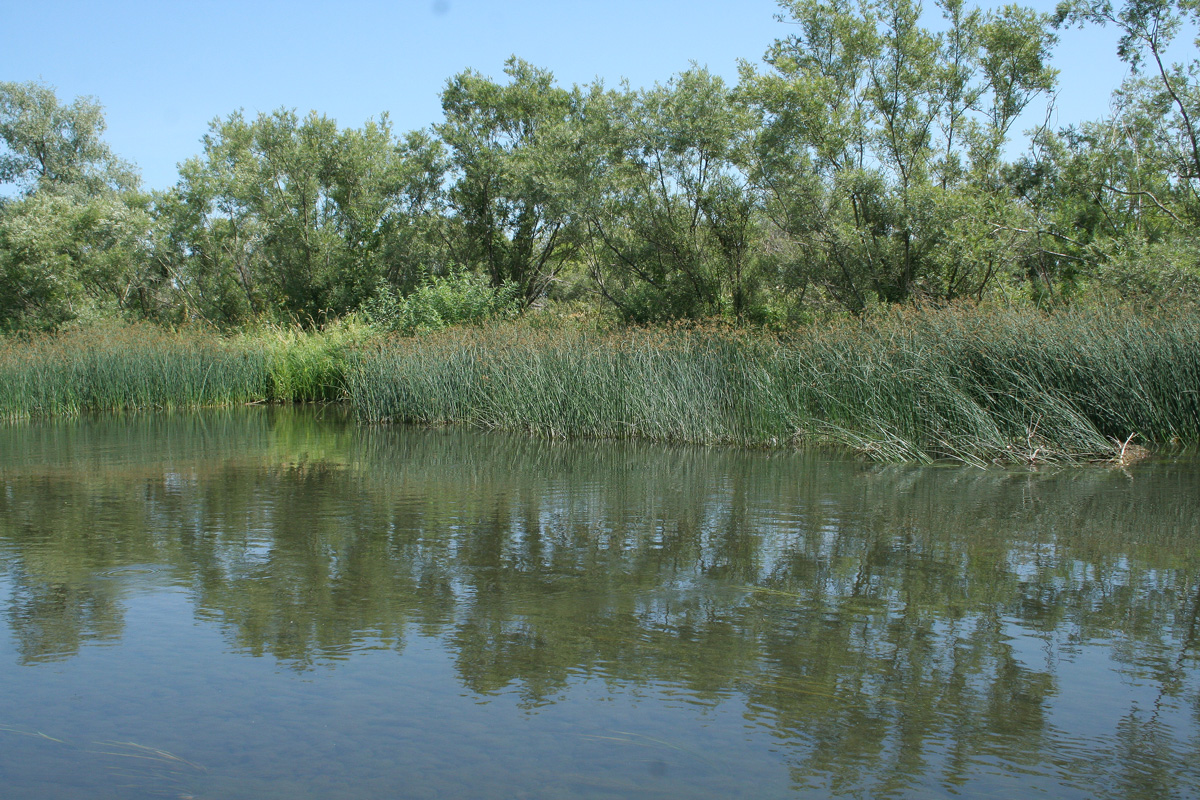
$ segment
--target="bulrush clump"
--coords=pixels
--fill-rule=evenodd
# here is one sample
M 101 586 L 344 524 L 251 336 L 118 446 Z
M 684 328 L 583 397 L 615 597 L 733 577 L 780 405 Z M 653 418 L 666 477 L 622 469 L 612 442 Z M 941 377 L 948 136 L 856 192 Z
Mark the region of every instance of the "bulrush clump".
M 393 339 L 357 352 L 347 372 L 347 394 L 361 419 L 527 430 L 549 436 L 638 437 L 666 441 L 760 445 L 839 445 L 883 461 L 1033 464 L 1086 461 L 1124 463 L 1150 447 L 1200 438 L 1200 319 L 1190 314 L 1131 315 L 1117 310 L 953 309 L 914 308 L 830 325 L 813 325 L 782 333 L 697 325 L 606 331 L 578 323 L 536 326 L 520 322 Z
M 99 411 L 188 408 L 268 401 L 334 400 L 342 397 L 342 377 L 349 337 L 335 330 L 317 333 L 287 328 L 265 328 L 249 334 L 226 336 L 207 330 L 172 331 L 150 324 L 110 323 L 53 335 L 26 337 L 0 337 L 0 420 Z
M 1200 443 L 1200 315 L 1183 311 L 1134 314 L 1118 309 L 1040 311 L 1032 308 L 914 308 L 776 332 L 717 323 L 609 329 L 580 320 L 527 319 L 390 337 L 348 323 L 318 331 L 267 327 L 232 336 L 197 330 L 170 331 L 150 325 L 112 324 L 50 336 L 0 339 L 0 418 L 71 414 L 95 410 L 196 407 L 270 401 L 349 401 L 361 421 L 468 425 L 484 429 L 522 430 L 551 437 L 640 438 L 660 441 L 765 446 L 838 446 L 887 462 L 949 460 L 973 465 L 1099 462 L 1127 465 L 1158 449 Z

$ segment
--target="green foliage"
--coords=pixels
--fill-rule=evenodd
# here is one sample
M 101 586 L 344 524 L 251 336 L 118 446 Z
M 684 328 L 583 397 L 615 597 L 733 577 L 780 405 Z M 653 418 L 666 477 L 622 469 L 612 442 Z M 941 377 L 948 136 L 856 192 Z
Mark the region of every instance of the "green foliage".
M 889 0 L 872 4 L 789 0 L 782 4 L 798 32 L 776 42 L 764 57 L 771 71 L 760 75 L 743 63 L 743 93 L 760 116 L 750 176 L 763 193 L 765 212 L 782 239 L 781 266 L 798 292 L 813 286 L 853 312 L 861 311 L 877 299 L 898 303 L 916 294 L 941 299 L 982 294 L 997 274 L 1017 272 L 1029 235 L 1022 208 L 1000 188 L 1001 153 L 1016 119 L 1034 101 L 1052 90 L 1056 72 L 1047 65 L 1052 38 L 1045 17 L 1013 5 L 987 14 L 951 0 L 940 4 L 947 30 L 936 33 L 920 25 L 920 6 L 908 0 Z
M 1183 64 L 1167 62 L 1167 48 L 1186 27 L 1200 22 L 1196 4 L 1177 0 L 1132 1 L 1116 4 L 1103 0 L 1071 0 L 1058 4 L 1056 25 L 1113 25 L 1120 33 L 1117 55 L 1130 66 L 1132 75 L 1114 92 L 1110 115 L 1042 138 L 1046 150 L 1038 162 L 1019 165 L 1024 178 L 1017 186 L 1036 214 L 1038 227 L 1056 240 L 1055 252 L 1039 264 L 1047 287 L 1057 281 L 1063 291 L 1116 290 L 1152 300 L 1193 294 L 1199 276 L 1193 252 L 1200 220 L 1200 89 L 1200 58 Z
M 387 284 L 381 284 L 376 293 L 363 308 L 367 321 L 378 330 L 410 334 L 464 324 L 477 324 L 490 320 L 504 320 L 516 317 L 524 306 L 524 294 L 517 283 L 507 283 L 495 288 L 486 278 L 467 272 L 457 272 L 444 276 L 433 276 L 406 296 L 400 295 Z
M 836 443 L 885 461 L 949 459 L 975 465 L 1116 458 L 1129 438 L 1149 445 L 1200 437 L 1200 397 L 1190 388 L 1200 383 L 1200 324 L 1195 315 L 1139 315 L 1118 309 L 1049 314 L 1032 311 L 918 311 L 834 326 L 811 326 L 783 338 L 719 329 L 687 328 L 603 333 L 576 326 L 536 329 L 521 325 L 457 330 L 371 349 L 355 361 L 346 376 L 349 399 L 362 419 L 427 423 L 464 423 L 484 428 L 524 429 L 552 436 L 636 437 L 675 441 L 766 445 Z
M 89 199 L 63 192 L 40 192 L 6 205 L 0 216 L 0 331 L 27 329 L 52 330 L 65 323 L 88 314 L 146 316 L 154 312 L 154 301 L 150 294 L 157 279 L 144 247 L 151 221 L 142 196 L 108 193 Z
M 132 168 L 115 157 L 101 139 L 105 125 L 100 105 L 84 97 L 67 106 L 59 104 L 52 89 L 39 83 L 0 83 L 0 182 L 18 190 L 17 197 L 0 204 L 0 332 L 20 329 L 51 330 L 78 317 L 93 314 L 152 314 L 154 303 L 151 296 L 157 277 L 145 251 L 151 222 L 146 208 L 147 198 L 137 191 L 138 178 Z
M 450 78 L 441 96 L 445 122 L 433 127 L 450 150 L 452 184 L 448 199 L 457 227 L 451 248 L 456 262 L 487 274 L 495 287 L 515 282 L 529 304 L 544 296 L 578 251 L 584 228 L 575 205 L 587 167 L 577 135 L 583 106 L 580 91 L 557 87 L 552 74 L 514 57 L 505 62 L 508 84 L 499 84 L 471 70 Z
M 738 165 L 739 150 L 747 139 L 751 118 L 720 78 L 699 67 L 678 75 L 666 85 L 643 91 L 593 92 L 588 103 L 589 138 L 599 149 L 596 185 L 586 210 L 592 240 L 586 255 L 597 289 L 624 319 L 641 323 L 724 314 L 743 320 L 752 307 L 758 282 L 751 247 L 756 228 L 754 198 Z
M 440 221 L 434 212 L 439 208 L 443 165 L 440 145 L 420 132 L 395 140 L 386 116 L 379 122 L 370 121 L 360 130 L 339 130 L 333 121 L 314 112 L 302 120 L 292 111 L 280 110 L 249 121 L 239 112 L 213 122 L 204 140 L 205 155 L 183 163 L 179 185 L 155 202 L 161 231 L 156 251 L 169 270 L 188 313 L 221 325 L 259 318 L 300 321 L 307 324 L 344 315 L 365 301 L 381 279 L 399 287 L 412 287 L 424 271 L 441 268 Z
M 354 348 L 360 344 L 367 332 L 351 323 L 343 323 L 315 331 L 297 326 L 252 331 L 240 336 L 245 348 L 265 347 L 267 354 L 268 384 L 265 398 L 277 402 L 329 402 L 342 400 L 344 396 L 344 377 L 346 365 Z
M 72 265 L 67 251 L 74 241 L 72 225 L 62 212 L 73 213 L 74 205 L 59 198 L 45 196 L 25 199 L 6 205 L 0 219 L 0 330 L 35 329 L 53 329 L 75 317 L 72 301 L 81 293 L 78 282 L 72 279 Z
M 91 98 L 64 104 L 42 83 L 0 83 L 0 331 L 52 331 L 97 319 L 153 319 L 169 324 L 324 326 L 364 309 L 379 328 L 408 332 L 513 315 L 518 307 L 557 302 L 602 309 L 623 322 L 645 324 L 712 318 L 779 325 L 840 312 L 867 316 L 879 305 L 1003 298 L 1058 305 L 1112 295 L 1157 302 L 1200 296 L 1200 81 L 1200 59 L 1168 64 L 1167 47 L 1200 18 L 1194 0 L 1066 0 L 1053 17 L 1014 5 L 984 11 L 959 0 L 938 0 L 941 22 L 930 26 L 916 0 L 782 0 L 789 32 L 770 47 L 759 71 L 743 63 L 738 87 L 696 66 L 648 89 L 559 86 L 550 72 L 511 57 L 499 82 L 469 69 L 449 79 L 440 97 L 446 119 L 429 131 L 394 134 L 387 116 L 348 130 L 322 114 L 283 109 L 250 117 L 240 111 L 212 121 L 200 155 L 184 162 L 175 188 L 148 196 L 137 190 L 137 174 L 103 143 L 104 114 Z M 1015 128 L 1054 91 L 1054 25 L 1113 25 L 1120 30 L 1118 53 L 1134 72 L 1115 93 L 1109 116 L 1060 131 L 1029 131 L 1029 151 L 1011 162 Z M 303 397 L 328 391 L 301 379 Z
M 132 166 L 115 157 L 101 138 L 106 126 L 101 106 L 92 98 L 77 98 L 70 106 L 60 105 L 52 88 L 40 83 L 18 83 L 0 81 L 0 141 L 5 147 L 0 153 L 0 183 L 15 183 L 27 194 L 50 188 L 79 187 L 92 196 L 109 190 L 125 190 L 137 188 L 138 179 Z

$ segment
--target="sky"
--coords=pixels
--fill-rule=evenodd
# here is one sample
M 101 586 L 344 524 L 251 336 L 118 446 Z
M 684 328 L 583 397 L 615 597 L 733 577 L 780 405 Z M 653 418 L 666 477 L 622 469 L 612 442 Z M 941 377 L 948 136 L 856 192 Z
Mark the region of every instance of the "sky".
M 758 64 L 770 43 L 788 34 L 788 26 L 773 19 L 779 10 L 774 0 L 505 0 L 419 0 L 316 2 L 268 2 L 212 0 L 38 1 L 0 0 L 0 30 L 5 31 L 0 56 L 0 81 L 41 81 L 56 88 L 60 103 L 88 94 L 104 105 L 108 127 L 104 137 L 117 154 L 139 166 L 146 189 L 164 189 L 176 183 L 178 163 L 202 151 L 201 139 L 213 119 L 243 108 L 249 116 L 283 107 L 326 114 L 343 127 L 357 127 L 387 111 L 397 132 L 426 127 L 441 120 L 439 94 L 449 77 L 470 68 L 500 80 L 505 60 L 512 55 L 552 71 L 563 86 L 600 79 L 614 87 L 623 77 L 636 87 L 663 83 L 695 62 L 735 83 L 739 58 Z M 1111 92 L 1127 73 L 1115 54 L 1116 35 L 1111 30 L 1063 31 L 1053 64 L 1061 71 L 1055 123 L 1060 127 L 1105 115 Z M 1026 4 L 1050 12 L 1055 2 L 1035 0 Z

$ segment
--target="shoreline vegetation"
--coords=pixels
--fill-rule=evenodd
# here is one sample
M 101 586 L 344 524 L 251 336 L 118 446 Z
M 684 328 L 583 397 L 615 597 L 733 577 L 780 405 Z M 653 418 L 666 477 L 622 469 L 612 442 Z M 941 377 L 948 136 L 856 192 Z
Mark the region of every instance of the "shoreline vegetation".
M 97 318 L 237 330 L 262 324 L 324 326 L 349 317 L 388 317 L 400 329 L 426 314 L 475 308 L 490 316 L 522 315 L 535 308 L 579 311 L 629 325 L 696 324 L 715 318 L 775 328 L 836 314 L 873 315 L 879 306 L 964 303 L 1098 304 L 1113 296 L 1141 305 L 1200 303 L 1200 48 L 1185 46 L 1200 22 L 1197 3 L 1065 0 L 1051 13 L 1017 5 L 975 7 L 962 2 L 780 0 L 778 37 L 756 61 L 741 61 L 735 81 L 697 65 L 648 86 L 561 83 L 551 70 L 512 56 L 496 78 L 471 68 L 446 78 L 439 118 L 419 130 L 396 130 L 386 113 L 350 128 L 315 109 L 238 110 L 214 118 L 171 187 L 146 192 L 136 170 L 104 142 L 104 111 L 97 98 L 62 99 L 44 82 L 0 81 L 0 333 L 51 331 Z M 1116 29 L 1128 73 L 1100 118 L 1054 129 L 1058 32 L 1078 26 Z
M 497 78 L 471 68 L 448 77 L 440 94 L 441 117 L 423 129 L 400 131 L 385 114 L 349 128 L 314 109 L 239 110 L 214 118 L 172 187 L 146 192 L 135 168 L 106 144 L 103 108 L 95 97 L 63 101 L 43 82 L 0 81 L 0 420 L 110 410 L 343 400 L 362 423 L 455 424 L 557 437 L 625 438 L 765 447 L 835 447 L 885 462 L 970 464 L 1129 463 L 1152 453 L 1200 445 L 1200 50 L 1182 46 L 1200 30 L 1198 3 L 1064 0 L 1050 13 L 1016 5 L 980 8 L 962 2 L 779 0 L 780 36 L 731 80 L 697 65 L 649 86 L 561 83 L 550 69 L 511 56 Z M 1075 26 L 1116 29 L 1127 73 L 1101 118 L 1054 129 L 1058 32 Z
M 271 328 L 233 335 L 112 323 L 50 335 L 0 338 L 0 417 L 5 420 L 136 409 L 175 409 L 263 402 L 346 401 L 361 423 L 459 424 L 479 429 L 520 430 L 547 437 L 634 438 L 667 442 L 777 447 L 836 447 L 882 462 L 954 462 L 971 465 L 1109 462 L 1127 464 L 1153 452 L 1200 442 L 1200 317 L 1194 311 L 1088 307 L 1046 311 L 1025 307 L 911 307 L 779 332 L 711 323 L 635 328 L 544 316 L 457 326 L 413 336 L 386 335 L 352 320 L 317 331 Z

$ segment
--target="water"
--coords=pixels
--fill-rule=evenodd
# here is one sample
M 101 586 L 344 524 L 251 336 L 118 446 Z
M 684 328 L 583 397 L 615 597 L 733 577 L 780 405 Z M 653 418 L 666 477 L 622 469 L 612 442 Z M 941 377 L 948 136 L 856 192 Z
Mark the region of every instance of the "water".
M 871 466 L 830 455 L 545 440 L 448 430 L 357 427 L 332 411 L 256 408 L 196 415 L 144 415 L 0 426 L 0 796 L 7 798 L 608 798 L 975 797 L 1152 798 L 1200 796 L 1200 463 L 1189 458 L 1114 469 L 1011 471 Z

